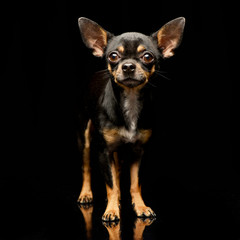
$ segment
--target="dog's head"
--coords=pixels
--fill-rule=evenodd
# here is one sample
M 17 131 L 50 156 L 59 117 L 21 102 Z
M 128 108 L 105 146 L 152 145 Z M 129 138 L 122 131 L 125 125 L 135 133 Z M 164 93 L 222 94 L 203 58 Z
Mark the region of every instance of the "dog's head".
M 93 51 L 93 55 L 100 57 L 105 56 L 110 74 L 112 74 L 115 82 L 123 88 L 141 88 L 148 82 L 150 77 L 154 72 L 160 58 L 168 58 L 174 55 L 173 50 L 178 47 L 181 41 L 185 23 L 185 18 L 181 17 L 173 20 L 167 23 L 156 32 L 149 36 L 135 32 L 130 32 L 115 36 L 104 29 L 96 23 L 89 19 L 81 17 L 78 21 L 82 38 L 87 47 L 91 48 Z

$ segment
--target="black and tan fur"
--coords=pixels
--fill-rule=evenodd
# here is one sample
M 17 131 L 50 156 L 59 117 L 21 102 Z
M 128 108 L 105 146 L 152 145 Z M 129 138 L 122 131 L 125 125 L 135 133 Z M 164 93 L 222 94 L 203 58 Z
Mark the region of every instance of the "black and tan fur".
M 146 87 L 154 74 L 159 68 L 159 58 L 170 58 L 173 54 L 173 50 L 179 46 L 182 36 L 185 23 L 185 19 L 181 17 L 168 22 L 160 30 L 149 36 L 140 33 L 130 32 L 115 36 L 105 30 L 96 23 L 86 18 L 79 18 L 79 26 L 82 38 L 87 47 L 93 50 L 93 55 L 100 57 L 105 57 L 108 70 L 108 76 L 103 72 L 97 73 L 91 82 L 90 87 L 89 98 L 87 102 L 89 111 L 89 119 L 85 131 L 85 143 L 83 153 L 83 183 L 81 192 L 78 201 L 81 203 L 88 203 L 92 202 L 93 198 L 91 187 L 90 154 L 90 140 L 93 135 L 97 139 L 99 151 L 99 161 L 105 179 L 107 194 L 107 206 L 102 218 L 103 221 L 114 221 L 120 219 L 120 181 L 121 157 L 123 153 L 129 157 L 130 175 L 130 192 L 132 200 L 132 204 L 135 212 L 138 217 L 154 217 L 155 213 L 150 207 L 146 206 L 142 198 L 141 189 L 139 182 L 139 170 L 142 157 L 144 153 L 144 146 L 149 140 L 152 134 L 152 124 L 153 114 L 151 110 L 153 98 L 151 88 Z

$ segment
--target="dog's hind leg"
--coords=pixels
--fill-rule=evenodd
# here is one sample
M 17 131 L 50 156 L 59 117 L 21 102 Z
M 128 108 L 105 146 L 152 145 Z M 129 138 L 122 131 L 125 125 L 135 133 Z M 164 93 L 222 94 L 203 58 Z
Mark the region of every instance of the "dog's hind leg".
M 91 188 L 91 176 L 90 157 L 90 144 L 91 132 L 92 124 L 91 119 L 90 119 L 87 124 L 87 126 L 84 133 L 84 139 L 83 158 L 82 173 L 82 177 L 83 179 L 81 192 L 79 196 L 78 201 L 80 204 L 84 204 L 91 203 L 93 200 L 93 196 Z

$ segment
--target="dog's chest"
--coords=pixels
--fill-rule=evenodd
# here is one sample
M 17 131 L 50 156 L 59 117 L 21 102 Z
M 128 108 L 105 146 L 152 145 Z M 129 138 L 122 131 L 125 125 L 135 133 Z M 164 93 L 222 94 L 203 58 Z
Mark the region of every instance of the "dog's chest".
M 139 94 L 135 92 L 132 92 L 128 93 L 124 93 L 122 99 L 122 109 L 125 122 L 126 126 L 126 129 L 125 129 L 130 137 L 136 132 L 137 128 L 139 115 L 142 107 L 139 101 Z
M 124 143 L 131 143 L 140 142 L 144 143 L 147 142 L 151 135 L 152 131 L 149 129 L 138 129 L 138 121 L 140 113 L 142 109 L 142 106 L 139 100 L 139 96 L 136 92 L 131 93 L 131 92 L 123 95 L 121 101 L 121 106 L 123 114 L 125 125 L 120 127 L 106 128 L 103 129 L 103 134 L 104 138 L 109 145 L 119 143 L 119 142 Z
M 152 133 L 152 130 L 150 129 L 139 129 L 135 132 L 130 132 L 126 130 L 127 129 L 120 127 L 122 128 L 104 128 L 102 132 L 104 138 L 107 144 L 107 145 L 111 146 L 112 145 L 116 146 L 116 145 L 124 143 L 134 143 L 138 142 L 144 144 L 148 141 Z

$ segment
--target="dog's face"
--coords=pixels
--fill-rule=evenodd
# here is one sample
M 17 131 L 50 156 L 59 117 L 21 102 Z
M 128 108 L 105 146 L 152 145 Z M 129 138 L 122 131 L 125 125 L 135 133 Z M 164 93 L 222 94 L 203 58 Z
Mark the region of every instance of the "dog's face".
M 167 58 L 173 56 L 173 50 L 178 47 L 181 41 L 185 23 L 185 19 L 181 17 L 173 20 L 163 26 L 160 30 L 149 36 L 139 33 L 133 32 L 125 33 L 115 36 L 105 30 L 96 23 L 86 18 L 78 18 L 79 26 L 83 40 L 87 47 L 93 49 L 93 55 L 100 57 L 105 56 L 110 74 L 112 74 L 115 82 L 123 88 L 142 88 L 149 80 L 149 79 L 154 72 L 160 57 Z
M 160 57 L 160 53 L 158 50 L 157 45 L 150 38 L 145 35 L 138 33 L 125 33 L 115 37 L 110 40 L 105 52 L 108 63 L 108 67 L 109 71 L 114 77 L 115 82 L 123 87 L 131 88 L 144 86 L 148 81 L 149 78 L 153 73 L 155 69 L 155 65 Z

